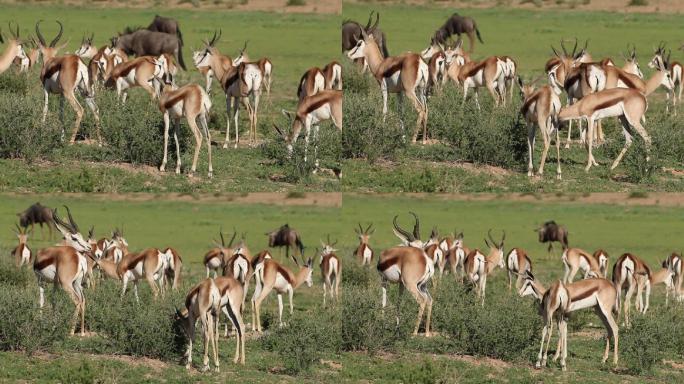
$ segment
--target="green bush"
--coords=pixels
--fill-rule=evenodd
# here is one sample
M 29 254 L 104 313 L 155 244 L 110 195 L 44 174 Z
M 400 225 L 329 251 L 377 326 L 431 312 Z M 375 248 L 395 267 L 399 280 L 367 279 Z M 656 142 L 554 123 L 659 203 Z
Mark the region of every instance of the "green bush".
M 351 63 L 350 60 L 344 60 L 343 69 L 344 76 L 343 85 L 345 94 L 368 94 L 373 90 L 379 90 L 377 82 L 372 76 L 369 72 L 362 73 L 357 66 Z
M 36 79 L 38 73 L 34 71 L 33 72 L 21 74 L 10 71 L 1 75 L 0 76 L 0 94 L 16 94 L 24 96 L 27 96 L 32 87 L 37 82 Z
M 0 286 L 28 287 L 30 283 L 35 281 L 35 278 L 32 272 L 32 267 L 26 267 L 19 269 L 14 264 L 13 254 L 11 259 L 4 257 L 0 258 Z M 9 249 L 6 253 L 10 253 Z
M 378 285 L 379 280 L 379 276 L 373 263 L 369 266 L 362 266 L 356 259 L 347 259 L 348 261 L 344 264 L 343 275 L 343 284 L 345 288 L 352 287 L 369 287 L 372 285 Z

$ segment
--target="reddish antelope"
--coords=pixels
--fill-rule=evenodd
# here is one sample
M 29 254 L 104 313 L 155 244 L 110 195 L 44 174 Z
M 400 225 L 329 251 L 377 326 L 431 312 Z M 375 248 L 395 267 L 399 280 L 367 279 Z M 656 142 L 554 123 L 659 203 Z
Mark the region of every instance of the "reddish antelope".
M 669 58 L 670 54 L 667 55 L 667 60 L 665 60 L 665 47 L 664 43 L 661 43 L 654 53 L 653 57 L 649 63 L 648 66 L 655 69 L 665 67 L 665 61 L 669 62 L 667 66 L 670 72 L 670 76 L 674 84 L 673 91 L 673 108 L 676 115 L 676 103 L 681 102 L 682 92 L 682 75 L 684 71 L 684 66 L 679 62 L 670 62 Z M 675 92 L 675 87 L 676 89 L 676 95 Z
M 561 105 L 560 99 L 551 86 L 548 85 L 535 89 L 532 83 L 525 85 L 518 76 L 518 81 L 524 102 L 520 110 L 526 121 L 528 126 L 528 177 L 534 176 L 533 160 L 535 139 L 536 134 L 535 123 L 539 128 L 543 141 L 543 149 L 537 175 L 542 177 L 545 163 L 547 157 L 552 135 L 555 133 L 555 144 L 557 155 L 557 169 L 556 176 L 559 181 L 562 177 L 560 162 L 560 148 L 559 129 L 557 121 Z
M 393 230 L 395 234 L 405 245 L 387 249 L 383 251 L 378 259 L 377 269 L 381 276 L 382 290 L 382 307 L 386 307 L 387 297 L 387 289 L 388 283 L 398 283 L 400 296 L 406 288 L 420 306 L 413 334 L 417 335 L 425 310 L 427 309 L 425 324 L 425 336 L 429 338 L 432 307 L 432 298 L 428 290 L 428 284 L 434 273 L 434 264 L 423 249 L 423 243 L 420 239 L 418 217 L 413 213 L 415 220 L 414 231 L 411 233 L 399 227 L 396 215 L 393 221 Z
M 630 326 L 630 311 L 631 299 L 636 287 L 638 300 L 636 305 L 638 312 L 641 308 L 640 303 L 642 292 L 646 284 L 646 281 L 650 281 L 651 277 L 651 270 L 645 262 L 636 256 L 630 253 L 625 253 L 617 260 L 613 267 L 612 280 L 618 290 L 617 295 L 618 305 L 620 301 L 623 289 L 626 291 L 622 310 L 625 316 L 625 325 Z M 619 315 L 620 310 L 618 310 L 618 319 Z
M 422 61 L 420 55 L 413 53 L 406 53 L 399 56 L 383 57 L 373 35 L 362 30 L 362 39 L 358 40 L 355 47 L 346 54 L 351 60 L 363 58 L 367 62 L 372 73 L 380 86 L 383 97 L 383 118 L 387 113 L 387 103 L 388 93 L 396 93 L 398 96 L 400 117 L 403 103 L 403 95 L 407 95 L 418 115 L 418 119 L 413 133 L 412 142 L 416 142 L 419 131 L 422 127 L 423 133 L 423 141 L 425 145 L 427 138 L 427 120 L 428 112 L 426 95 L 429 79 L 429 72 L 428 65 Z
M 354 229 L 359 239 L 359 245 L 354 253 L 355 258 L 363 265 L 370 265 L 373 257 L 374 253 L 373 249 L 369 246 L 369 239 L 371 235 L 375 232 L 375 228 L 372 228 L 372 222 L 367 226 L 365 231 L 359 222 L 359 229 Z
M 185 304 L 186 308 L 180 311 L 176 308 L 176 317 L 180 322 L 188 339 L 187 349 L 184 355 L 186 359 L 186 369 L 190 369 L 192 361 L 192 346 L 195 336 L 195 329 L 197 320 L 200 320 L 204 344 L 203 371 L 209 370 L 209 359 L 208 355 L 209 345 L 211 345 L 215 368 L 218 373 L 219 369 L 217 321 L 220 309 L 221 295 L 217 286 L 213 280 L 207 278 L 192 288 L 186 297 Z
M 323 282 L 324 293 L 323 298 L 323 307 L 326 307 L 326 298 L 328 290 L 330 291 L 331 299 L 335 304 L 339 303 L 339 286 L 342 276 L 342 264 L 340 258 L 334 253 L 338 251 L 334 247 L 337 241 L 331 243 L 329 235 L 328 237 L 327 243 L 320 241 L 323 247 L 320 256 L 320 265 Z
M 508 271 L 509 282 L 508 289 L 511 290 L 513 275 L 517 275 L 516 286 L 515 284 L 516 290 L 520 288 L 522 283 L 523 277 L 527 272 L 532 272 L 532 263 L 526 251 L 520 248 L 512 248 L 506 257 L 506 267 Z
M 674 287 L 674 291 L 675 299 L 679 301 L 683 300 L 682 293 L 682 283 L 684 279 L 684 269 L 683 265 L 682 254 L 674 252 L 667 258 L 666 262 L 667 268 L 673 272 Z
M 244 303 L 244 298 L 246 295 L 246 288 L 238 281 L 231 277 L 225 277 L 214 278 L 214 282 L 218 289 L 220 296 L 220 308 L 230 320 L 237 333 L 236 342 L 236 350 L 234 359 L 234 363 L 238 363 L 245 364 L 245 342 L 244 338 L 245 328 L 242 315 Z M 215 336 L 218 340 L 218 321 L 216 324 L 216 332 Z M 216 320 L 219 320 L 217 315 Z
M 179 287 L 183 262 L 181 257 L 177 250 L 170 247 L 166 247 L 162 252 L 167 260 L 167 267 L 164 274 L 164 278 L 161 283 L 165 285 L 167 278 L 170 282 L 172 290 L 176 290 Z
M 53 219 L 56 227 L 62 234 L 66 245 L 44 248 L 38 251 L 34 259 L 33 270 L 37 277 L 40 295 L 39 302 L 41 309 L 44 304 L 44 290 L 46 282 L 54 282 L 55 289 L 59 286 L 68 294 L 75 306 L 74 317 L 70 332 L 72 336 L 80 314 L 80 322 L 81 336 L 85 336 L 85 311 L 86 301 L 83 290 L 83 282 L 88 270 L 88 263 L 85 255 L 90 253 L 91 249 L 87 241 L 80 232 L 68 208 L 66 207 L 69 223 L 64 222 L 57 214 L 57 210 L 53 210 Z
M 13 31 L 10 23 L 10 33 L 12 34 L 12 38 L 7 40 L 7 45 L 4 52 L 0 56 L 0 74 L 6 71 L 11 66 L 15 59 L 23 61 L 28 59 L 23 47 L 23 43 L 19 37 L 19 28 L 18 24 L 15 31 Z M 4 43 L 5 40 L 0 29 L 0 43 Z
M 99 49 L 88 65 L 91 84 L 100 84 L 104 85 L 107 79 L 111 77 L 113 69 L 120 64 L 128 61 L 128 56 L 121 50 L 117 48 L 111 48 L 106 46 Z
M 604 363 L 608 360 L 611 338 L 613 342 L 613 364 L 618 365 L 618 326 L 613 317 L 613 312 L 617 310 L 617 292 L 614 285 L 610 281 L 600 278 L 588 279 L 569 284 L 565 284 L 560 281 L 555 281 L 547 290 L 529 271 L 524 274 L 523 284 L 519 291 L 520 296 L 532 295 L 539 301 L 540 311 L 544 324 L 541 343 L 536 368 L 546 367 L 549 346 L 553 328 L 553 319 L 556 314 L 559 332 L 558 348 L 554 357 L 554 362 L 560 357 L 562 370 L 566 371 L 567 343 L 567 315 L 574 311 L 587 308 L 593 308 L 603 323 L 607 331 L 606 344 L 602 362 Z M 546 338 L 546 349 L 543 348 Z
M 601 271 L 599 263 L 593 256 L 593 255 L 579 248 L 564 248 L 562 256 L 562 260 L 565 267 L 565 274 L 562 281 L 567 284 L 573 282 L 575 276 L 581 268 L 584 272 L 584 279 L 592 277 L 606 277 Z
M 595 251 L 593 255 L 594 259 L 598 262 L 599 266 L 599 270 L 601 274 L 601 276 L 606 277 L 607 275 L 607 271 L 609 256 L 607 252 L 602 249 L 599 249 Z
M 491 228 L 488 232 L 489 241 L 485 240 L 485 244 L 490 248 L 489 255 L 485 256 L 479 249 L 472 250 L 466 257 L 464 261 L 464 270 L 471 283 L 476 286 L 476 292 L 477 296 L 481 301 L 482 306 L 484 306 L 486 289 L 486 284 L 488 275 L 492 274 L 497 266 L 502 269 L 505 268 L 504 259 L 504 251 L 505 231 L 503 231 L 501 241 L 497 242 L 491 237 Z
M 293 153 L 294 146 L 302 129 L 305 129 L 305 142 L 304 161 L 308 162 L 308 145 L 312 126 L 314 133 L 314 160 L 315 166 L 314 173 L 318 168 L 319 164 L 317 156 L 319 123 L 327 120 L 331 120 L 334 126 L 340 131 L 342 130 L 342 91 L 334 90 L 324 90 L 312 96 L 308 96 L 304 98 L 299 102 L 296 113 L 292 114 L 293 113 L 282 110 L 286 116 L 292 120 L 292 124 L 289 136 L 285 134 L 278 126 L 274 126 L 276 130 L 285 140 L 289 156 Z
M 211 146 L 211 135 L 208 128 L 207 119 L 212 106 L 211 100 L 205 90 L 197 84 L 188 84 L 176 89 L 173 85 L 171 79 L 168 74 L 164 80 L 163 88 L 159 96 L 159 108 L 163 115 L 164 125 L 164 154 L 159 170 L 164 172 L 167 161 L 169 130 L 171 119 L 174 123 L 174 138 L 176 149 L 176 174 L 181 174 L 181 160 L 178 136 L 180 129 L 180 120 L 185 117 L 195 140 L 195 146 L 192 165 L 189 176 L 193 177 L 196 171 L 198 159 L 202 144 L 202 137 L 206 139 L 208 155 L 208 177 L 212 179 L 213 173 Z M 155 66 L 165 66 L 166 61 L 163 55 L 155 61 Z
M 588 159 L 585 171 L 589 170 L 591 166 L 597 164 L 592 153 L 593 146 L 594 122 L 599 119 L 617 116 L 621 122 L 625 139 L 625 145 L 611 166 L 611 170 L 616 168 L 632 143 L 632 137 L 635 131 L 641 136 L 646 145 L 647 151 L 650 149 L 651 139 L 641 122 L 644 118 L 648 104 L 645 95 L 638 90 L 632 89 L 617 88 L 609 89 L 588 95 L 572 105 L 562 108 L 558 116 L 561 121 L 566 121 L 571 119 L 584 118 L 588 120 L 588 138 L 586 147 L 588 152 Z M 649 161 L 648 154 L 645 161 Z
M 271 258 L 266 258 L 261 264 L 257 264 L 254 274 L 256 279 L 256 284 L 254 293 L 252 299 L 252 330 L 261 333 L 260 308 L 263 301 L 274 288 L 278 297 L 279 326 L 283 327 L 282 316 L 283 309 L 282 294 L 289 294 L 290 314 L 293 314 L 293 301 L 292 301 L 294 290 L 304 283 L 311 288 L 312 284 L 313 261 L 310 257 L 304 266 L 295 274 Z
M 332 61 L 322 68 L 323 74 L 325 78 L 325 89 L 331 90 L 333 89 L 338 90 L 342 90 L 342 67 L 340 63 L 336 61 Z
M 320 68 L 316 67 L 312 67 L 305 72 L 300 79 L 299 84 L 297 91 L 297 96 L 299 99 L 300 103 L 305 97 L 314 95 L 325 89 L 326 79 L 323 73 Z
M 270 94 L 272 79 L 272 75 L 273 65 L 270 59 L 263 57 L 256 61 L 250 61 L 250 60 L 246 53 L 245 53 L 248 41 L 245 41 L 243 48 L 239 52 L 238 56 L 236 56 L 233 60 L 234 65 L 237 66 L 242 63 L 252 64 L 257 65 L 262 74 L 263 84 L 265 88 L 267 95 L 267 99 L 270 100 Z
M 220 245 L 215 239 L 213 243 L 217 246 L 207 252 L 204 257 L 204 263 L 206 270 L 206 277 L 208 278 L 212 270 L 214 273 L 214 278 L 216 278 L 219 269 L 223 270 L 229 258 L 232 256 L 233 252 L 232 246 L 237 234 L 235 230 L 227 247 L 226 245 L 222 230 L 219 231 L 221 241 Z
M 160 292 L 164 294 L 164 276 L 169 265 L 167 254 L 156 248 L 148 248 L 139 253 L 129 253 L 124 255 L 122 260 L 117 266 L 117 274 L 123 283 L 121 297 L 125 295 L 129 281 L 133 282 L 136 301 L 139 301 L 138 290 L 138 282 L 143 279 L 147 280 L 155 298 Z
M 64 136 L 64 100 L 68 101 L 76 115 L 74 125 L 69 143 L 74 145 L 84 112 L 75 95 L 75 91 L 79 90 L 84 97 L 87 105 L 93 114 L 95 120 L 98 143 L 102 145 L 100 130 L 99 113 L 95 102 L 93 90 L 91 86 L 87 67 L 78 56 L 74 55 L 57 56 L 57 52 L 67 43 L 59 47 L 55 46 L 62 36 L 63 28 L 61 22 L 57 21 L 60 27 L 60 32 L 48 45 L 39 30 L 40 20 L 36 25 L 36 34 L 39 40 L 39 47 L 43 60 L 43 65 L 40 78 L 44 93 L 43 124 L 46 120 L 48 109 L 48 97 L 50 93 L 61 95 L 60 102 L 60 115 L 62 122 L 62 136 Z
M 510 95 L 509 99 L 512 103 L 513 97 L 514 87 L 514 83 L 517 76 L 517 63 L 514 59 L 509 56 L 499 56 L 498 58 L 504 63 L 503 72 L 503 86 L 501 89 L 504 91 L 501 95 L 504 106 L 507 102 L 506 95 Z
M 28 239 L 32 233 L 34 229 L 23 228 L 16 224 L 16 230 L 13 229 L 18 239 L 19 243 L 13 250 L 11 254 L 14 256 L 16 266 L 21 267 L 25 265 L 30 265 L 32 258 L 32 252 L 27 243 Z

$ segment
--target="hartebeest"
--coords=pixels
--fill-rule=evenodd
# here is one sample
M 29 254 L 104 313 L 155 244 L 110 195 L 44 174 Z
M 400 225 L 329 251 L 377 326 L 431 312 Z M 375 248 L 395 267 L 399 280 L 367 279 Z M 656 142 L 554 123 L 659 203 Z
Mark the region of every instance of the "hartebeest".
M 83 281 L 87 274 L 88 266 L 86 255 L 90 253 L 91 249 L 90 245 L 80 232 L 78 227 L 73 218 L 68 207 L 66 207 L 69 223 L 64 222 L 57 214 L 57 210 L 53 210 L 53 219 L 56 227 L 63 236 L 66 245 L 44 248 L 38 251 L 34 259 L 33 270 L 37 277 L 40 295 L 39 304 L 42 309 L 44 302 L 44 290 L 46 282 L 54 282 L 54 287 L 60 286 L 69 295 L 75 306 L 74 317 L 70 332 L 73 335 L 77 320 L 80 314 L 80 324 L 81 336 L 85 336 L 85 311 L 86 301 L 83 290 Z
M 15 256 L 14 257 L 16 266 L 21 267 L 25 265 L 29 265 L 32 260 L 32 252 L 27 242 L 29 237 L 32 233 L 33 229 L 23 228 L 16 224 L 16 230 L 13 229 L 17 237 L 19 242 L 17 246 L 13 249 L 11 255 Z
M 423 243 L 420 239 L 419 226 L 419 218 L 414 214 L 415 221 L 413 233 L 403 230 L 397 223 L 397 215 L 393 221 L 393 232 L 401 240 L 404 245 L 387 249 L 382 252 L 378 259 L 377 269 L 381 277 L 382 289 L 382 307 L 386 307 L 387 297 L 387 289 L 388 283 L 398 283 L 400 295 L 406 288 L 420 306 L 413 334 L 417 335 L 424 313 L 427 308 L 425 324 L 425 336 L 429 338 L 432 307 L 432 298 L 428 289 L 428 284 L 434 273 L 434 264 L 423 249 Z
M 313 261 L 310 257 L 304 266 L 295 274 L 288 269 L 272 259 L 268 258 L 263 261 L 263 263 L 257 265 L 254 273 L 256 280 L 255 290 L 252 299 L 252 331 L 262 332 L 260 316 L 260 310 L 261 304 L 271 291 L 275 289 L 278 300 L 278 316 L 279 326 L 283 327 L 282 316 L 283 309 L 282 294 L 289 294 L 290 314 L 293 314 L 293 291 L 304 283 L 311 288 L 312 284 Z
M 512 286 L 513 276 L 517 276 L 516 285 L 515 284 L 516 290 L 520 288 L 524 274 L 527 272 L 532 272 L 532 262 L 526 251 L 520 248 L 512 248 L 506 257 L 506 267 L 508 271 L 509 282 L 508 286 L 509 292 Z
M 212 279 L 207 278 L 192 288 L 186 297 L 185 304 L 186 308 L 182 311 L 176 310 L 176 317 L 181 323 L 183 329 L 188 339 L 187 349 L 184 355 L 186 359 L 186 369 L 190 369 L 192 360 L 192 346 L 195 336 L 195 329 L 197 320 L 200 319 L 204 344 L 203 371 L 209 370 L 209 358 L 208 356 L 209 344 L 212 348 L 212 356 L 214 360 L 215 370 L 219 372 L 218 342 L 217 325 L 220 308 L 221 299 L 221 295 L 218 288 Z
M 39 48 L 43 58 L 43 65 L 40 77 L 44 92 L 44 104 L 42 121 L 45 122 L 48 110 L 48 97 L 50 93 L 61 95 L 60 102 L 60 114 L 62 125 L 62 137 L 64 137 L 64 100 L 68 101 L 76 115 L 73 129 L 69 142 L 74 145 L 84 112 L 75 95 L 75 91 L 79 90 L 84 97 L 87 105 L 93 114 L 95 120 L 96 130 L 99 145 L 103 145 L 100 130 L 99 112 L 95 100 L 89 77 L 88 69 L 78 56 L 74 55 L 57 56 L 57 52 L 64 46 L 56 47 L 62 35 L 63 29 L 61 22 L 57 21 L 61 30 L 48 46 L 39 29 L 40 21 L 35 26 L 37 36 L 40 44 Z
M 359 228 L 354 230 L 357 235 L 359 239 L 359 245 L 356 249 L 354 253 L 355 258 L 363 265 L 370 265 L 373 257 L 374 253 L 373 249 L 369 246 L 369 239 L 371 235 L 375 232 L 375 228 L 372 228 L 372 222 L 367 226 L 365 231 L 359 222 Z
M 323 298 L 323 307 L 326 307 L 326 297 L 329 290 L 330 292 L 331 299 L 336 305 L 339 301 L 339 287 L 342 276 L 342 264 L 340 258 L 335 253 L 337 250 L 333 248 L 337 241 L 333 242 L 330 241 L 330 237 L 328 234 L 327 242 L 321 241 L 322 249 L 320 253 L 320 265 L 324 291 Z
M 540 348 L 536 364 L 537 368 L 546 367 L 549 346 L 553 328 L 553 318 L 556 317 L 559 331 L 559 339 L 554 361 L 561 357 L 561 370 L 566 371 L 567 343 L 567 315 L 574 311 L 587 308 L 593 308 L 603 323 L 607 331 L 606 346 L 603 357 L 603 363 L 608 360 L 611 338 L 613 342 L 613 365 L 618 363 L 618 326 L 613 317 L 613 312 L 617 310 L 617 292 L 614 285 L 610 281 L 600 278 L 595 278 L 583 280 L 574 283 L 566 284 L 556 280 L 547 290 L 529 271 L 524 274 L 523 284 L 519 291 L 520 296 L 532 295 L 539 301 L 540 311 L 544 324 Z M 546 339 L 546 349 L 543 348 Z
M 19 26 L 17 25 L 15 30 L 13 31 L 10 24 L 10 33 L 12 34 L 12 38 L 7 40 L 7 46 L 4 51 L 0 57 L 0 75 L 4 72 L 11 66 L 15 59 L 26 60 L 27 56 L 25 52 L 23 47 L 23 43 L 20 39 L 19 34 Z M 0 29 L 0 43 L 4 43 L 5 40 Z
M 631 299 L 635 289 L 638 297 L 637 306 L 640 307 L 640 304 L 642 291 L 645 287 L 645 283 L 651 279 L 651 271 L 647 264 L 638 257 L 630 253 L 625 253 L 617 259 L 613 267 L 612 280 L 617 290 L 617 300 L 619 306 L 623 290 L 625 291 L 624 301 L 622 308 L 625 318 L 625 325 L 629 326 L 630 322 L 630 313 Z M 618 309 L 618 317 L 619 319 L 620 309 Z
M 565 248 L 562 255 L 562 259 L 565 269 L 565 273 L 562 281 L 567 284 L 573 282 L 575 276 L 580 269 L 582 269 L 584 273 L 584 279 L 592 277 L 600 277 L 604 278 L 605 276 L 601 271 L 600 265 L 593 255 L 579 248 Z
M 484 307 L 485 299 L 487 276 L 494 272 L 497 266 L 502 269 L 505 268 L 504 257 L 504 252 L 505 230 L 502 234 L 502 239 L 498 242 L 493 239 L 490 228 L 488 232 L 489 241 L 485 239 L 485 243 L 490 249 L 489 253 L 486 257 L 479 249 L 472 250 L 466 257 L 464 261 L 464 270 L 471 283 L 476 286 L 476 293 L 481 302 Z
M 429 78 L 429 72 L 428 65 L 421 59 L 420 55 L 413 53 L 405 53 L 399 56 L 383 57 L 373 35 L 362 31 L 362 39 L 359 39 L 355 47 L 348 52 L 347 56 L 352 59 L 364 58 L 368 64 L 371 71 L 380 86 L 383 98 L 383 116 L 387 115 L 387 105 L 388 93 L 397 93 L 399 100 L 400 116 L 402 107 L 402 96 L 407 95 L 418 115 L 418 119 L 413 133 L 412 142 L 416 142 L 419 131 L 422 127 L 423 133 L 423 143 L 427 142 L 427 117 L 428 113 L 426 95 Z

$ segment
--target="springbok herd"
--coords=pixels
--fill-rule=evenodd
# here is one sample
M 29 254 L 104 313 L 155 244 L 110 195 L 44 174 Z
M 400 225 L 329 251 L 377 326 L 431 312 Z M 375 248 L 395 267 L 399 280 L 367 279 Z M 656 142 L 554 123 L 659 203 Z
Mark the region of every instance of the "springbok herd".
M 378 253 L 368 244 L 374 230 L 371 224 L 364 229 L 360 223 L 355 231 L 360 241 L 352 256 L 357 262 L 367 267 L 376 259 L 382 290 L 382 308 L 387 305 L 387 286 L 394 282 L 410 292 L 420 307 L 412 334 L 417 335 L 424 318 L 425 337 L 431 335 L 430 325 L 432 306 L 430 282 L 449 273 L 459 282 L 470 285 L 484 307 L 487 281 L 498 267 L 507 271 L 509 292 L 514 282 L 520 296 L 533 296 L 538 302 L 544 325 L 536 367 L 546 366 L 547 354 L 555 318 L 560 335 L 555 358 L 561 357 L 561 368 L 566 369 L 567 343 L 567 319 L 569 312 L 592 307 L 606 327 L 607 335 L 604 363 L 609 355 L 610 340 L 613 340 L 613 364 L 618 362 L 618 326 L 614 317 L 624 310 L 624 326 L 630 326 L 630 305 L 636 289 L 636 308 L 641 313 L 648 311 L 652 286 L 662 283 L 666 286 L 666 306 L 672 290 L 678 303 L 684 300 L 682 255 L 673 252 L 658 269 L 651 269 L 642 259 L 631 253 L 625 253 L 617 259 L 612 268 L 612 280 L 608 280 L 608 253 L 601 249 L 593 253 L 567 246 L 567 231 L 553 222 L 547 222 L 538 230 L 540 242 L 560 241 L 563 248 L 561 260 L 565 270 L 564 277 L 545 286 L 534 276 L 532 259 L 524 249 L 514 247 L 505 252 L 505 231 L 498 240 L 488 231 L 485 241 L 489 252 L 465 246 L 463 232 L 440 237 L 435 227 L 427 241 L 421 239 L 419 217 L 411 212 L 415 220 L 412 232 L 402 228 L 394 217 L 392 230 L 402 243 Z M 182 325 L 188 338 L 186 367 L 190 369 L 196 322 L 200 322 L 205 345 L 203 369 L 209 369 L 208 349 L 211 344 L 215 368 L 219 369 L 218 353 L 219 317 L 223 311 L 237 333 L 235 363 L 245 361 L 243 312 L 250 281 L 255 281 L 251 302 L 252 332 L 262 333 L 260 310 L 263 301 L 274 289 L 278 299 L 278 322 L 282 328 L 283 294 L 289 296 L 289 310 L 292 315 L 294 291 L 304 284 L 312 287 L 314 262 L 311 257 L 300 265 L 298 258 L 303 258 L 304 247 L 298 233 L 287 225 L 268 234 L 270 247 L 284 246 L 295 249 L 292 258 L 298 267 L 298 271 L 292 271 L 274 259 L 269 250 L 264 250 L 253 256 L 245 241 L 245 235 L 235 244 L 236 231 L 227 244 L 223 235 L 205 255 L 206 278 L 192 287 L 185 300 L 185 309 L 177 312 L 177 319 Z M 122 230 L 116 229 L 110 238 L 95 239 L 92 226 L 87 237 L 83 237 L 67 206 L 68 221 L 62 220 L 55 209 L 52 213 L 52 220 L 64 239 L 62 243 L 33 252 L 27 243 L 31 231 L 17 224 L 19 244 L 12 252 L 19 268 L 32 264 L 38 281 L 40 307 L 44 306 L 44 286 L 51 282 L 65 290 L 75 304 L 73 335 L 79 318 L 81 335 L 85 333 L 85 286 L 95 290 L 98 277 L 121 281 L 121 297 L 126 294 L 128 281 L 133 283 L 135 297 L 138 301 L 138 282 L 147 280 L 154 298 L 164 293 L 168 282 L 173 290 L 178 288 L 183 264 L 181 257 L 174 248 L 149 248 L 137 253 L 130 252 Z M 343 262 L 329 236 L 316 256 L 323 280 L 323 306 L 329 293 L 334 306 L 339 300 L 339 289 L 342 279 Z M 573 282 L 575 275 L 580 271 L 585 279 Z
M 48 113 L 48 98 L 50 94 L 60 95 L 60 117 L 62 121 L 62 136 L 64 140 L 64 100 L 68 102 L 76 116 L 69 142 L 74 145 L 82 120 L 84 111 L 76 97 L 78 91 L 94 116 L 98 146 L 104 144 L 100 132 L 100 115 L 95 99 L 95 93 L 107 89 L 115 90 L 121 103 L 125 103 L 129 89 L 140 86 L 157 102 L 164 120 L 164 155 L 159 170 L 164 172 L 167 161 L 167 148 L 170 125 L 173 120 L 177 163 L 175 171 L 180 175 L 181 168 L 178 135 L 181 119 L 185 117 L 196 142 L 190 176 L 195 173 L 203 136 L 206 141 L 208 154 L 208 176 L 212 178 L 211 138 L 207 123 L 212 104 L 208 94 L 214 77 L 218 81 L 226 95 L 227 121 L 224 148 L 229 147 L 231 118 L 234 120 L 235 148 L 239 141 L 238 112 L 241 103 L 247 111 L 249 119 L 249 141 L 254 144 L 257 139 L 257 117 L 262 87 L 270 97 L 273 63 L 267 57 L 251 62 L 246 53 L 247 42 L 234 59 L 221 54 L 215 45 L 221 35 L 215 32 L 210 41 L 204 41 L 204 49 L 193 53 L 193 62 L 206 81 L 205 87 L 193 83 L 177 86 L 175 81 L 178 70 L 176 62 L 185 70 L 181 49 L 184 43 L 176 20 L 157 16 L 147 29 L 128 30 L 111 39 L 111 44 L 99 47 L 93 46 L 93 36 L 83 37 L 81 45 L 74 54 L 58 54 L 67 43 L 58 46 L 63 32 L 63 24 L 58 20 L 59 32 L 48 44 L 40 31 L 41 20 L 34 25 L 37 38 L 21 39 L 18 25 L 9 24 L 11 37 L 5 39 L 0 30 L 0 43 L 7 42 L 5 50 L 0 57 L 0 74 L 15 64 L 19 72 L 26 72 L 42 59 L 40 80 L 44 93 L 43 123 Z M 321 121 L 331 120 L 337 129 L 342 129 L 342 69 L 338 62 L 332 61 L 323 68 L 313 67 L 302 76 L 297 89 L 298 104 L 295 112 L 282 111 L 291 121 L 290 134 L 276 127 L 285 140 L 290 156 L 300 132 L 304 128 L 307 148 L 312 127 L 315 142 Z
M 453 14 L 433 35 L 427 48 L 418 53 L 406 52 L 391 57 L 386 47 L 387 36 L 378 28 L 379 14 L 372 26 L 372 11 L 366 26 L 347 19 L 343 25 L 342 48 L 348 57 L 356 62 L 377 80 L 383 96 L 383 114 L 387 113 L 388 92 L 398 94 L 400 112 L 404 95 L 409 99 L 418 116 L 412 139 L 415 144 L 421 131 L 423 144 L 427 142 L 428 96 L 432 94 L 438 97 L 445 84 L 450 81 L 462 89 L 464 103 L 472 88 L 476 107 L 480 109 L 478 91 L 484 87 L 493 99 L 495 106 L 503 105 L 512 100 L 516 78 L 523 101 L 520 111 L 528 126 L 528 176 L 534 176 L 533 157 L 536 125 L 543 139 L 543 152 L 537 173 L 541 177 L 551 140 L 554 135 L 558 161 L 556 178 L 561 179 L 559 130 L 562 122 L 569 121 L 566 149 L 570 143 L 573 120 L 579 120 L 581 141 L 586 147 L 588 153 L 586 171 L 597 164 L 592 154 L 595 139 L 599 143 L 604 141 L 601 120 L 610 117 L 618 117 L 626 144 L 612 164 L 611 169 L 617 167 L 631 143 L 635 132 L 643 139 L 648 150 L 651 144 L 651 139 L 644 125 L 649 96 L 661 86 L 667 90 L 667 98 L 672 97 L 673 114 L 682 92 L 682 64 L 670 61 L 670 51 L 666 51 L 664 43 L 659 44 L 647 66 L 656 71 L 646 80 L 637 62 L 636 47 L 629 48 L 624 56 L 625 64 L 620 69 L 610 57 L 596 62 L 587 50 L 588 41 L 579 52 L 576 38 L 572 50 L 566 49 L 565 41 L 561 41 L 562 53 L 552 47 L 553 56 L 545 63 L 544 75 L 526 84 L 518 75 L 518 66 L 514 58 L 507 56 L 491 56 L 478 61 L 471 59 L 474 43 L 474 33 L 483 42 L 474 19 Z M 461 33 L 466 33 L 470 40 L 470 51 L 466 52 L 462 47 Z M 543 76 L 548 78 L 548 85 L 534 86 Z M 563 107 L 559 96 L 564 92 L 568 103 Z M 460 36 L 454 44 L 448 43 L 452 35 Z M 581 120 L 587 120 L 586 129 L 582 129 Z

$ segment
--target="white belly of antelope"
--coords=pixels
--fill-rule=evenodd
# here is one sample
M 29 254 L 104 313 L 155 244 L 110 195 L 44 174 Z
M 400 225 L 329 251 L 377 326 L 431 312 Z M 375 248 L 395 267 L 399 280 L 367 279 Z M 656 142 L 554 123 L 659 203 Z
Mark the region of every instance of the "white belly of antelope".
M 520 270 L 520 266 L 518 264 L 517 250 L 513 250 L 510 254 L 508 259 L 508 263 L 510 270 L 515 271 L 517 271 L 516 272 Z
M 372 251 L 368 247 L 364 247 L 363 254 L 363 261 L 366 263 L 370 263 L 372 255 Z
M 309 114 L 311 121 L 311 125 L 316 125 L 318 122 L 328 120 L 332 118 L 332 112 L 330 104 L 326 103 Z
M 46 267 L 37 272 L 42 278 L 50 282 L 54 281 L 56 274 L 56 266 L 54 265 L 50 265 Z
M 29 262 L 31 254 L 31 252 L 28 247 L 24 246 L 23 250 L 22 251 L 21 260 L 22 264 L 25 264 Z
M 595 112 L 592 117 L 596 120 L 601 119 L 608 117 L 613 117 L 622 115 L 624 111 L 624 102 L 619 102 L 612 106 L 604 108 Z
M 61 87 L 58 81 L 59 73 L 60 72 L 55 72 L 50 78 L 46 78 L 44 82 L 44 88 L 50 93 L 61 93 Z
M 396 265 L 392 265 L 384 271 L 382 272 L 385 278 L 391 282 L 397 282 L 399 281 L 401 276 L 401 272 L 398 266 Z M 427 264 L 431 264 L 431 261 L 430 263 Z

